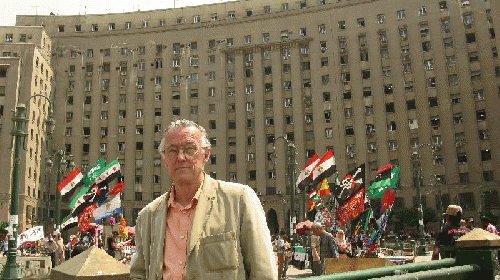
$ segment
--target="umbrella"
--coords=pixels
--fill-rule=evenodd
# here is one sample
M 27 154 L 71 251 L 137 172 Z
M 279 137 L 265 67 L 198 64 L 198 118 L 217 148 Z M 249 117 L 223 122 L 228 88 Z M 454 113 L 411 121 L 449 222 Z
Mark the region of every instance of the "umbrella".
M 125 226 L 125 230 L 130 234 L 135 234 L 135 227 L 133 227 L 127 226 L 126 228 Z

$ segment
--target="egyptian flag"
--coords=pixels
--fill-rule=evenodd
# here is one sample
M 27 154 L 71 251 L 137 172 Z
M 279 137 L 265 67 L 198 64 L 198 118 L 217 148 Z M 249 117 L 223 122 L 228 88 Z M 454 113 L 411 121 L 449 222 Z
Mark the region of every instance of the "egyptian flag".
M 326 179 L 324 179 L 319 190 L 319 196 L 321 197 L 326 196 L 331 194 L 330 188 L 329 187 L 328 180 Z
M 300 189 L 305 189 L 312 184 L 312 180 L 310 174 L 311 176 L 312 171 L 319 161 L 319 157 L 317 153 L 315 153 L 310 159 L 306 165 L 306 166 L 300 173 L 296 182 L 297 187 Z
M 61 230 L 67 230 L 72 228 L 78 225 L 78 217 L 69 215 L 70 216 L 65 217 L 62 222 L 61 225 Z
M 80 170 L 77 168 L 67 176 L 58 186 L 58 190 L 61 194 L 61 196 L 63 196 L 68 193 L 72 191 L 74 189 L 82 185 L 83 183 L 83 175 Z
M 339 206 L 341 206 L 353 196 L 358 193 L 360 189 L 364 189 L 365 185 L 365 164 L 361 164 L 360 166 L 355 169 L 350 171 L 345 177 L 342 181 L 339 186 L 336 186 L 332 193 L 337 199 Z
M 365 191 L 363 187 L 351 198 L 345 203 L 337 209 L 336 214 L 342 226 L 345 226 L 347 222 L 356 218 L 364 211 L 364 203 Z
M 96 178 L 94 183 L 97 184 L 106 184 L 106 183 L 111 181 L 117 177 L 121 175 L 120 169 L 120 165 L 118 159 L 115 159 L 107 165 L 102 173 Z
M 314 168 L 311 175 L 312 182 L 312 186 L 316 186 L 317 185 L 323 181 L 323 179 L 327 178 L 334 174 L 336 170 L 336 166 L 334 154 L 332 150 L 328 150 L 328 151 L 320 160 Z
M 399 182 L 400 166 L 395 166 L 388 164 L 378 170 L 375 179 L 372 183 L 368 190 L 368 195 L 369 193 L 370 198 L 379 198 L 385 195 L 387 188 L 391 188 L 393 190 L 397 189 Z

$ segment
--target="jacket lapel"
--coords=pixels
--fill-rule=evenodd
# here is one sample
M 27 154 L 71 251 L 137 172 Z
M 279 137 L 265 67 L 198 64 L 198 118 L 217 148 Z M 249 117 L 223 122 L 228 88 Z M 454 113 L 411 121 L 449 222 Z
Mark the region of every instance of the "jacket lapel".
M 213 202 L 215 198 L 215 193 L 216 185 L 215 181 L 206 174 L 205 173 L 205 177 L 202 190 L 199 197 L 198 204 L 197 204 L 189 241 L 188 250 L 187 256 L 189 256 L 196 244 L 202 236 L 204 226 L 209 217 L 209 213 L 213 205 Z
M 161 273 L 162 266 L 164 257 L 164 241 L 166 233 L 165 234 L 166 228 L 166 220 L 167 204 L 169 197 L 170 192 L 167 192 L 163 199 L 154 213 L 152 228 L 154 229 L 152 232 L 153 239 L 152 242 L 155 251 L 153 256 L 156 256 L 156 260 L 159 261 L 159 271 L 156 273 Z

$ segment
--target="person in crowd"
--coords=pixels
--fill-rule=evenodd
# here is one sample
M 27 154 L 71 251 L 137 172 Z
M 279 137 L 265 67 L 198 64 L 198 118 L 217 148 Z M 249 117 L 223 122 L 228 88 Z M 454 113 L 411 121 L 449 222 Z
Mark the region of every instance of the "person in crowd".
M 449 205 L 445 213 L 446 217 L 446 223 L 442 231 L 438 235 L 435 244 L 432 257 L 433 260 L 439 259 L 439 257 L 444 258 L 451 258 L 455 257 L 456 253 L 456 249 L 455 244 L 456 240 L 470 231 L 465 228 L 460 228 L 460 222 L 462 218 L 462 208 L 457 205 Z
M 61 264 L 64 260 L 64 247 L 63 240 L 61 237 L 61 233 L 58 231 L 56 231 L 54 237 L 54 242 L 56 243 L 55 258 L 55 266 L 57 266 Z
M 311 237 L 310 247 L 311 249 L 312 263 L 311 267 L 313 275 L 313 276 L 317 276 L 322 274 L 321 268 L 320 255 L 320 236 L 313 234 Z
M 116 245 L 116 239 L 119 235 L 120 234 L 116 231 L 113 231 L 111 236 L 108 237 L 106 241 L 107 247 L 107 248 L 106 252 L 111 256 L 114 258 L 116 255 L 117 246 Z
M 474 228 L 474 220 L 471 216 L 470 218 L 467 218 L 466 221 L 466 226 L 471 232 Z
M 170 190 L 146 206 L 137 216 L 135 233 L 136 253 L 132 260 L 130 273 L 131 279 L 263 279 L 277 279 L 276 257 L 274 253 L 264 211 L 257 195 L 249 186 L 216 180 L 204 172 L 204 167 L 210 158 L 210 142 L 204 128 L 192 121 L 180 119 L 170 124 L 159 146 L 159 152 L 173 182 Z
M 486 230 L 487 231 L 496 235 L 499 235 L 499 233 L 496 227 L 491 221 L 491 219 L 485 216 L 481 216 L 480 219 L 482 227 L 482 229 Z
M 56 266 L 56 255 L 57 245 L 53 238 L 52 234 L 49 234 L 48 236 L 48 240 L 45 245 L 45 248 L 47 253 L 50 257 L 51 258 L 52 268 Z
M 344 231 L 341 229 L 339 229 L 336 234 L 336 241 L 338 249 L 339 254 L 339 258 L 347 258 L 348 256 L 351 252 L 350 244 L 346 241 L 346 239 Z
M 287 255 L 291 250 L 290 244 L 287 242 L 288 238 L 287 234 L 285 230 L 282 230 L 279 237 L 277 241 L 277 245 L 278 265 L 278 278 L 281 279 L 287 279 L 288 260 Z
M 312 226 L 312 230 L 314 235 L 319 236 L 320 242 L 320 248 L 319 252 L 320 262 L 320 273 L 322 276 L 325 272 L 325 259 L 330 258 L 338 258 L 338 251 L 336 241 L 332 234 L 324 230 L 322 225 L 318 223 L 314 223 Z

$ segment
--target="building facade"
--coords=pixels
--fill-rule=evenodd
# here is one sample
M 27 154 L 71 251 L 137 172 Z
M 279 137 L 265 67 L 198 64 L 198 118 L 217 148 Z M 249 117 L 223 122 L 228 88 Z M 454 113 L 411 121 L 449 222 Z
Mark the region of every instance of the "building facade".
M 12 180 L 11 176 L 14 152 L 11 132 L 13 128 L 12 111 L 20 104 L 29 105 L 27 113 L 29 120 L 24 129 L 27 134 L 24 145 L 19 168 L 19 212 L 19 222 L 22 230 L 32 227 L 42 221 L 44 204 L 43 195 L 47 196 L 46 188 L 42 187 L 42 170 L 44 161 L 42 156 L 48 145 L 45 120 L 47 119 L 49 110 L 49 101 L 52 91 L 53 70 L 50 63 L 51 41 L 42 27 L 0 27 L 1 40 L 0 45 L 0 155 L 2 159 L 0 163 L 0 221 L 8 221 Z M 34 95 L 42 95 L 45 97 L 29 97 Z M 30 104 L 26 104 L 29 98 Z M 45 213 L 47 218 L 49 213 Z
M 120 159 L 125 181 L 123 204 L 126 218 L 132 222 L 141 208 L 168 189 L 171 183 L 156 150 L 164 129 L 173 119 L 188 118 L 207 128 L 213 148 L 206 171 L 215 178 L 249 184 L 260 195 L 273 230 L 283 226 L 288 217 L 290 185 L 286 168 L 286 139 L 297 146 L 297 172 L 316 151 L 320 155 L 333 148 L 340 177 L 364 162 L 367 168 L 366 181 L 372 181 L 378 168 L 388 163 L 400 164 L 402 168 L 397 207 L 415 207 L 417 193 L 413 184 L 415 155 L 419 156 L 422 172 L 422 203 L 440 211 L 449 203 L 459 203 L 465 210 L 465 216 L 477 216 L 478 210 L 489 210 L 497 214 L 500 151 L 496 145 L 499 139 L 499 103 L 500 68 L 495 30 L 499 30 L 500 3 L 490 0 L 432 1 L 428 0 L 332 1 L 328 0 L 278 1 L 250 0 L 182 8 L 116 14 L 65 16 L 17 16 L 17 26 L 42 26 L 52 39 L 51 67 L 55 69 L 53 93 L 57 123 L 52 145 L 73 155 L 77 166 L 85 169 L 102 157 Z M 47 188 L 48 195 L 55 190 Z

